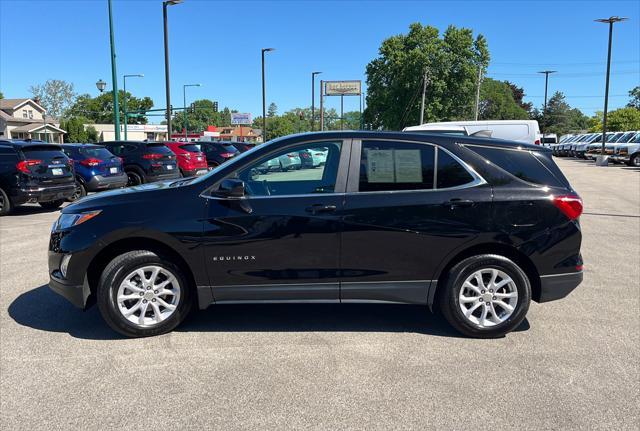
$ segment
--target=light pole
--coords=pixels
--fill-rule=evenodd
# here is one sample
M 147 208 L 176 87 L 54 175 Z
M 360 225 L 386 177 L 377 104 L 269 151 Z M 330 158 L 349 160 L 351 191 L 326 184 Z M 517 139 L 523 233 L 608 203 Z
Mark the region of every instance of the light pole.
M 608 49 L 607 62 L 604 105 L 603 120 L 602 138 L 601 155 L 597 158 L 596 163 L 597 166 L 605 166 L 609 163 L 605 156 L 606 130 L 607 120 L 608 98 L 610 75 L 611 51 L 612 45 L 613 23 L 627 20 L 629 18 L 623 17 L 613 16 L 605 19 L 596 19 L 595 22 L 608 23 L 609 25 L 609 30 Z
M 265 52 L 268 52 L 276 50 L 273 48 L 261 48 L 262 70 L 262 96 L 263 126 L 263 142 L 267 142 L 266 123 L 266 104 L 265 81 Z
M 118 96 L 117 83 L 116 60 L 113 25 L 112 14 L 112 1 L 108 0 L 109 27 L 110 33 L 111 62 L 113 90 L 113 110 L 114 118 L 115 140 L 119 141 L 120 139 L 119 105 Z
M 545 89 L 544 96 L 543 115 L 543 119 L 545 123 L 546 123 L 547 98 L 548 82 L 549 74 L 555 73 L 558 71 L 550 70 L 546 70 L 544 71 L 537 72 L 545 75 Z M 543 132 L 543 137 L 546 130 L 546 124 L 545 125 Z
M 183 110 L 184 116 L 184 133 L 185 141 L 187 141 L 187 133 L 188 125 L 187 116 L 186 95 L 186 88 L 189 87 L 199 87 L 202 85 L 198 83 L 194 84 L 184 84 L 183 87 L 183 100 L 184 112 Z
M 106 82 L 101 79 L 99 79 L 95 84 L 97 88 L 102 94 L 106 87 Z
M 312 83 L 311 90 L 312 88 L 311 97 L 311 131 L 314 131 L 315 127 L 315 99 L 314 101 L 315 95 L 315 76 L 322 73 L 317 71 L 316 72 L 312 72 Z
M 166 108 L 167 126 L 168 134 L 167 139 L 171 141 L 171 135 L 172 127 L 171 118 L 172 112 L 171 108 L 170 91 L 169 64 L 168 32 L 167 7 L 181 3 L 183 0 L 163 0 L 163 16 L 164 38 L 165 81 L 166 101 Z
M 123 93 L 124 91 L 123 99 L 124 123 L 124 140 L 126 141 L 128 140 L 127 131 L 128 121 L 127 102 L 126 79 L 128 77 L 144 77 L 144 74 L 128 74 L 123 76 Z

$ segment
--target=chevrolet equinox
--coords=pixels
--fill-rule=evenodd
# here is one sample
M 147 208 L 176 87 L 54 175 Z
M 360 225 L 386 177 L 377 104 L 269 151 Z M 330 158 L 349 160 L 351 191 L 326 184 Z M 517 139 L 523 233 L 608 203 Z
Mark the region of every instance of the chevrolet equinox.
M 152 336 L 173 330 L 195 306 L 202 310 L 213 304 L 271 302 L 367 302 L 421 304 L 439 310 L 454 328 L 467 336 L 487 338 L 502 336 L 522 324 L 531 301 L 544 302 L 564 298 L 583 281 L 579 218 L 583 203 L 554 162 L 548 148 L 495 139 L 448 135 L 364 132 L 322 132 L 289 136 L 261 145 L 230 160 L 203 176 L 136 186 L 86 197 L 64 209 L 52 228 L 49 249 L 50 287 L 81 309 L 96 304 L 109 327 L 129 337 Z M 303 151 L 321 151 L 326 151 L 326 163 L 312 169 L 266 172 L 259 168 L 270 161 Z

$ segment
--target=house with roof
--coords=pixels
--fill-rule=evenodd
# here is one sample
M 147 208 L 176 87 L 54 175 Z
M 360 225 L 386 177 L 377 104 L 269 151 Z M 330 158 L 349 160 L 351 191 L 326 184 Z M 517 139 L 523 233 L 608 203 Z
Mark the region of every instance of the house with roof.
M 67 132 L 60 128 L 58 119 L 46 115 L 46 110 L 35 101 L 31 99 L 26 98 L 24 99 L 0 99 L 0 139 L 36 139 L 50 142 L 63 143 L 63 135 Z

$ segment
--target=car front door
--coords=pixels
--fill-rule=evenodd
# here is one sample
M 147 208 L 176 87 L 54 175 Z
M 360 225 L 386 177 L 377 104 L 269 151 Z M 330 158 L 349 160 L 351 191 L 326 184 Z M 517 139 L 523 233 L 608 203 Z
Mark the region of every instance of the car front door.
M 206 193 L 208 214 L 204 224 L 204 241 L 206 262 L 215 302 L 304 300 L 315 301 L 339 301 L 339 253 L 341 229 L 341 217 L 350 151 L 350 141 L 333 140 L 289 145 L 265 155 L 255 157 L 239 166 L 234 172 L 224 178 L 244 183 L 244 196 L 239 198 L 221 195 L 219 185 L 223 180 Z M 296 154 L 300 151 L 317 149 L 328 148 L 327 162 L 320 167 L 277 172 L 266 172 L 261 168 L 271 160 Z
M 357 168 L 350 171 L 344 210 L 341 258 L 342 273 L 341 284 L 341 300 L 345 302 L 367 300 L 418 303 L 427 303 L 427 295 L 438 267 L 447 255 L 487 231 L 491 212 L 491 187 L 471 169 L 449 151 L 430 143 L 386 140 L 365 140 L 353 142 L 351 165 Z

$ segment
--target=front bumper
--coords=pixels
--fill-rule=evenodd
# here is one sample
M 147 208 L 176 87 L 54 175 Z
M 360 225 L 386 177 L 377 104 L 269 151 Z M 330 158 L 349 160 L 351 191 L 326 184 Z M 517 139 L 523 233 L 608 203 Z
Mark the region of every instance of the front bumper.
M 117 175 L 109 176 L 94 175 L 86 184 L 87 191 L 96 191 L 108 189 L 113 189 L 125 187 L 127 184 L 128 178 L 125 172 Z
M 12 197 L 13 203 L 18 204 L 28 202 L 46 202 L 66 199 L 72 196 L 75 192 L 75 181 L 68 184 L 52 186 L 30 187 L 20 188 L 16 190 L 15 197 Z
M 88 304 L 88 300 L 90 296 L 90 289 L 87 282 L 80 285 L 68 284 L 64 279 L 55 277 L 57 275 L 62 276 L 59 272 L 54 271 L 50 276 L 49 286 L 51 290 L 65 298 L 72 304 L 77 307 L 84 310 Z
M 540 296 L 537 301 L 541 303 L 561 299 L 570 294 L 573 290 L 579 286 L 583 279 L 583 271 L 578 271 L 580 272 L 571 273 L 547 275 L 540 276 L 541 285 L 540 288 Z

